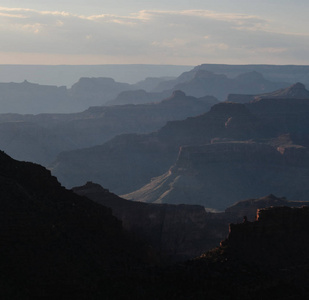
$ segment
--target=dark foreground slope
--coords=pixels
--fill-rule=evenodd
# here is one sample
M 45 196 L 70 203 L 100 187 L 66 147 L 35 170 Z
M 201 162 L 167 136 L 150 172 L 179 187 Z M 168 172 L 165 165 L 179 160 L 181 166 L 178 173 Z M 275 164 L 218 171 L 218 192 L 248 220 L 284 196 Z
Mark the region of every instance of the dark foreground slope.
M 46 169 L 34 164 L 17 162 L 0 152 L 0 209 L 1 213 L 0 224 L 0 264 L 1 268 L 0 285 L 0 299 L 53 299 L 57 298 L 90 299 L 261 299 L 304 299 L 308 294 L 308 241 L 309 236 L 308 227 L 309 213 L 308 209 L 279 208 L 261 211 L 257 222 L 232 225 L 229 238 L 218 248 L 193 261 L 164 269 L 149 269 L 144 267 L 155 261 L 149 248 L 145 249 L 144 244 L 131 239 L 122 229 L 120 222 L 112 216 L 110 210 L 61 187 L 57 181 Z
M 157 275 L 155 287 L 150 298 L 155 299 L 245 299 L 249 300 L 266 299 L 309 299 L 309 257 L 308 253 L 309 247 L 308 239 L 309 211 L 308 207 L 298 208 L 281 207 L 267 209 L 259 211 L 258 221 L 232 225 L 229 236 L 219 247 L 190 262 L 166 270 Z
M 155 249 L 169 261 L 182 261 L 199 256 L 206 251 L 210 250 L 217 246 L 221 241 L 227 237 L 229 224 L 243 221 L 245 215 L 249 221 L 255 220 L 257 209 L 273 206 L 284 206 L 297 207 L 308 204 L 309 202 L 291 201 L 271 195 L 266 196 L 258 199 L 249 199 L 240 201 L 220 213 L 207 212 L 202 206 L 196 205 L 185 205 L 155 204 L 136 202 L 123 199 L 111 193 L 97 184 L 89 182 L 87 184 L 73 189 L 75 193 L 85 196 L 100 204 L 111 208 L 114 215 L 121 221 L 125 229 L 151 244 Z
M 206 212 L 203 206 L 195 205 L 181 205 L 153 204 L 136 202 L 123 199 L 111 193 L 97 184 L 89 182 L 82 186 L 73 188 L 74 192 L 80 195 L 83 195 L 96 202 L 112 209 L 113 215 L 123 222 L 122 224 L 125 229 L 151 244 L 157 252 L 161 254 L 167 261 L 183 261 L 200 255 L 206 251 L 217 246 L 222 239 L 226 238 L 228 231 L 228 224 L 236 220 L 234 214 L 214 213 Z
M 62 297 L 63 298 L 84 298 L 92 299 L 98 296 L 104 297 L 113 291 L 112 281 L 116 277 L 127 276 L 135 270 L 140 269 L 150 261 L 143 244 L 131 239 L 123 230 L 120 222 L 111 214 L 111 210 L 106 208 L 61 187 L 56 178 L 51 176 L 49 171 L 38 165 L 16 161 L 1 152 L 0 157 L 0 255 L 1 274 L 0 279 L 0 293 L 1 299 L 37 299 Z

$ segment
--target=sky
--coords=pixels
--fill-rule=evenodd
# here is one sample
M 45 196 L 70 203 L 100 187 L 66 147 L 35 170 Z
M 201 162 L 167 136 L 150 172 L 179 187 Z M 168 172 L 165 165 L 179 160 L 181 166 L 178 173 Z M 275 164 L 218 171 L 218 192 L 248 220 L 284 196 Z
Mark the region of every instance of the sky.
M 155 64 L 198 65 L 204 63 L 247 64 L 288 64 L 309 65 L 309 17 L 309 0 L 261 0 L 257 1 L 247 0 L 170 0 L 166 1 L 130 0 L 51 0 L 0 0 L 0 64 L 43 64 L 47 65 L 78 64 Z

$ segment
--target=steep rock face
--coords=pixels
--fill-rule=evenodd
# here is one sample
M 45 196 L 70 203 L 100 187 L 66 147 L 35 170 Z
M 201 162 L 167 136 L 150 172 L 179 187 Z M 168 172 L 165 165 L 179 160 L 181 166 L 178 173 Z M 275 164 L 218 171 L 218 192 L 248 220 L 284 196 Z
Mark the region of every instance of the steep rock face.
M 210 249 L 216 246 L 222 239 L 226 238 L 228 231 L 228 223 L 234 220 L 232 217 L 219 214 L 207 213 L 203 206 L 193 205 L 173 205 L 161 204 L 163 205 L 133 202 L 118 197 L 110 193 L 99 185 L 88 182 L 85 186 L 72 188 L 74 192 L 112 209 L 114 215 L 121 221 L 124 228 L 147 241 L 161 254 L 165 256 L 169 261 L 186 260 L 201 255 L 206 249 Z
M 285 98 L 287 99 L 275 98 L 263 98 L 263 99 L 246 104 L 246 107 L 255 115 L 264 120 L 264 125 L 271 129 L 268 132 L 274 136 L 278 136 L 284 134 L 289 134 L 293 142 L 307 147 L 309 144 L 309 123 L 308 119 L 309 113 L 309 99 L 293 99 Z
M 131 268 L 140 268 L 145 263 L 151 262 L 143 244 L 129 237 L 123 230 L 120 222 L 111 213 L 110 209 L 94 203 L 85 197 L 81 197 L 61 187 L 56 178 L 51 176 L 49 171 L 42 167 L 35 164 L 15 161 L 3 153 L 0 153 L 0 235 L 1 239 L 0 256 L 1 274 L 0 283 L 1 287 L 0 294 L 2 299 L 56 298 L 70 295 L 79 298 L 84 298 L 89 296 L 102 297 L 108 289 L 110 278 L 118 276 L 119 272 L 126 272 Z
M 305 206 L 301 208 L 281 207 L 266 208 L 258 210 L 257 215 L 257 221 L 253 222 L 246 222 L 243 224 L 230 224 L 230 233 L 228 239 L 222 242 L 222 245 L 228 247 L 233 254 L 249 262 L 253 262 L 258 265 L 280 266 L 284 268 L 294 268 L 300 264 L 309 264 L 308 252 L 309 248 L 307 241 L 309 237 L 308 227 L 309 223 L 309 207 Z
M 214 138 L 245 139 L 262 136 L 266 129 L 263 123 L 242 104 L 224 102 L 213 106 L 208 113 L 197 117 L 193 117 L 182 121 L 169 122 L 159 131 L 158 135 L 162 140 L 172 142 L 178 145 L 202 144 L 210 141 Z
M 268 145 L 246 142 L 222 142 L 200 146 L 189 146 L 181 148 L 176 164 L 165 174 L 155 178 L 149 183 L 137 191 L 121 196 L 127 199 L 138 201 L 154 203 L 175 203 L 199 204 L 209 208 L 222 210 L 231 205 L 239 199 L 245 199 L 251 196 L 259 197 L 272 192 L 292 199 L 307 200 L 309 191 L 305 183 L 308 179 L 309 158 L 307 149 L 300 147 L 293 147 L 286 152 Z

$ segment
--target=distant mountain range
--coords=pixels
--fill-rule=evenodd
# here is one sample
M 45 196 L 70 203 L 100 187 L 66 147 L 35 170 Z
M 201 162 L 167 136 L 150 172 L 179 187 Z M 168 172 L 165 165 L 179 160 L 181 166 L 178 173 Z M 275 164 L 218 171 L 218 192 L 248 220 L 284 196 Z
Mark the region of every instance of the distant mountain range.
M 191 71 L 184 73 L 174 80 L 162 82 L 154 91 L 157 91 L 173 89 L 180 89 L 188 94 L 196 97 L 200 97 L 204 95 L 211 95 L 216 97 L 222 101 L 226 100 L 228 94 L 234 93 L 245 94 L 249 93 L 251 94 L 269 92 L 284 87 L 286 87 L 290 84 L 283 82 L 273 82 L 265 79 L 262 74 L 255 71 L 241 74 L 234 78 L 230 78 L 223 74 L 218 74 L 205 70 L 196 68 Z
M 176 77 L 183 72 L 191 70 L 194 66 L 170 65 L 160 65 L 138 64 L 118 64 L 96 65 L 6 65 L 2 64 L 0 67 L 0 82 L 22 82 L 25 80 L 42 85 L 53 85 L 70 87 L 82 77 L 86 77 L 90 78 L 109 77 L 113 78 L 117 81 L 132 84 L 142 81 L 147 77 L 157 78 Z
M 80 113 L 70 114 L 46 114 L 30 115 L 8 114 L 0 114 L 0 148 L 7 152 L 16 159 L 26 160 L 46 165 L 54 160 L 59 152 L 98 145 L 119 134 L 136 132 L 137 133 L 148 133 L 158 129 L 171 120 L 180 120 L 190 116 L 198 115 L 209 110 L 212 105 L 219 102 L 213 97 L 206 97 L 198 99 L 194 97 L 186 96 L 183 92 L 175 91 L 170 97 L 154 104 L 127 105 L 106 107 L 92 107 Z
M 181 121 L 169 122 L 157 132 L 145 135 L 131 135 L 119 136 L 100 146 L 60 154 L 51 167 L 53 173 L 67 186 L 77 186 L 88 180 L 100 183 L 116 193 L 134 200 L 164 203 L 182 203 L 199 204 L 209 208 L 224 209 L 240 198 L 257 197 L 272 193 L 292 199 L 306 200 L 308 196 L 306 185 L 308 167 L 309 123 L 309 99 L 279 98 L 273 97 L 246 104 L 222 103 L 214 105 L 208 113 Z
M 169 95 L 175 90 L 183 90 L 187 95 L 197 97 L 212 96 L 217 98 L 221 101 L 226 100 L 229 94 L 248 94 L 252 95 L 256 94 L 267 93 L 280 88 L 286 88 L 291 84 L 291 80 L 297 81 L 300 77 L 289 73 L 290 77 L 285 77 L 288 81 L 282 81 L 274 76 L 275 80 L 265 78 L 263 74 L 256 71 L 253 66 L 251 71 L 247 72 L 245 67 L 243 72 L 234 77 L 230 77 L 222 73 L 215 73 L 209 70 L 207 66 L 202 65 L 196 67 L 189 71 L 183 73 L 179 76 L 175 78 L 165 77 L 148 77 L 136 83 L 132 84 L 116 81 L 112 78 L 108 77 L 82 77 L 69 88 L 63 83 L 62 87 L 35 84 L 27 81 L 20 83 L 0 83 L 0 104 L 2 113 L 15 113 L 28 114 L 51 113 L 70 113 L 83 111 L 91 106 L 130 104 L 138 104 L 154 102 L 161 100 Z M 266 68 L 256 68 L 266 72 Z

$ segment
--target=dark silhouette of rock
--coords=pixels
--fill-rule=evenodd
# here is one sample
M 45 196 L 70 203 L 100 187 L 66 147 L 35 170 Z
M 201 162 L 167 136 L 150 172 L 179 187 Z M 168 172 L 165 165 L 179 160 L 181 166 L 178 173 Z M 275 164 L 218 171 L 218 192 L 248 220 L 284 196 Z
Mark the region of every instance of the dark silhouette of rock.
M 89 182 L 82 186 L 73 188 L 74 192 L 112 209 L 113 215 L 123 222 L 122 224 L 125 229 L 151 244 L 157 252 L 164 256 L 166 261 L 176 261 L 190 259 L 200 255 L 206 250 L 214 248 L 221 240 L 225 239 L 228 233 L 228 223 L 237 221 L 231 213 L 230 215 L 206 212 L 204 207 L 196 205 L 184 205 L 152 204 L 129 201 L 112 194 L 107 190 L 96 184 Z
M 106 290 L 113 291 L 108 282 L 113 278 L 141 268 L 150 263 L 156 263 L 156 258 L 146 244 L 131 237 L 122 229 L 121 222 L 111 215 L 111 210 L 88 199 L 65 189 L 59 184 L 56 178 L 51 176 L 49 171 L 36 164 L 15 161 L 2 152 L 0 156 L 0 209 L 1 213 L 0 226 L 1 245 L 0 250 L 1 277 L 0 281 L 1 289 L 0 294 L 2 299 L 24 299 L 53 298 L 68 295 L 79 298 L 85 298 L 93 294 L 97 297 L 106 295 Z
M 1 268 L 0 295 L 2 299 L 57 298 L 65 297 L 103 299 L 143 298 L 152 299 L 184 299 L 201 297 L 211 299 L 222 299 L 226 296 L 237 298 L 254 299 L 253 295 L 265 298 L 299 296 L 304 299 L 308 292 L 308 250 L 308 207 L 299 209 L 284 207 L 258 210 L 258 221 L 231 225 L 229 237 L 217 248 L 204 254 L 199 258 L 188 262 L 162 269 L 148 267 L 158 264 L 158 258 L 150 246 L 124 231 L 121 224 L 102 203 L 110 205 L 121 218 L 124 225 L 140 236 L 144 233 L 153 242 L 161 240 L 162 251 L 168 251 L 177 257 L 191 253 L 192 249 L 200 249 L 204 246 L 211 246 L 227 229 L 227 222 L 234 212 L 219 214 L 206 213 L 202 207 L 185 205 L 180 206 L 160 205 L 151 205 L 143 203 L 131 203 L 116 196 L 95 184 L 89 183 L 82 187 L 74 189 L 78 193 L 91 196 L 98 204 L 63 188 L 47 169 L 35 164 L 15 161 L 3 153 L 0 153 L 1 168 L 0 173 L 0 234 L 1 238 L 0 257 Z M 279 198 L 269 195 L 270 204 Z
M 150 243 L 155 249 L 169 261 L 181 261 L 199 256 L 200 254 L 217 246 L 219 242 L 227 237 L 228 231 L 229 223 L 233 223 L 242 222 L 245 216 L 246 222 L 255 220 L 258 209 L 265 208 L 272 206 L 281 206 L 300 207 L 309 203 L 304 201 L 289 201 L 285 198 L 278 198 L 272 194 L 258 199 L 249 199 L 240 201 L 225 210 L 225 212 L 206 212 L 203 206 L 193 205 L 184 205 L 156 204 L 144 203 L 125 200 L 111 193 L 97 184 L 88 181 L 85 185 L 73 188 L 74 192 L 112 209 L 113 214 L 120 220 L 125 229 Z
M 156 287 L 152 294 L 153 298 L 167 298 L 170 294 L 173 299 L 187 299 L 191 297 L 203 299 L 307 299 L 309 294 L 308 281 L 308 269 L 309 261 L 307 240 L 309 233 L 308 229 L 309 211 L 308 207 L 298 208 L 281 207 L 267 209 L 259 211 L 259 217 L 257 221 L 232 225 L 228 239 L 221 243 L 220 247 L 206 253 L 200 257 L 187 263 L 172 267 L 158 275 L 152 282 Z

